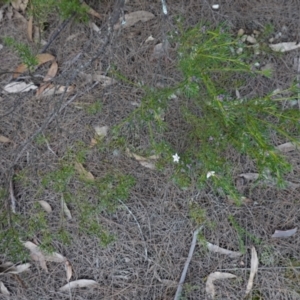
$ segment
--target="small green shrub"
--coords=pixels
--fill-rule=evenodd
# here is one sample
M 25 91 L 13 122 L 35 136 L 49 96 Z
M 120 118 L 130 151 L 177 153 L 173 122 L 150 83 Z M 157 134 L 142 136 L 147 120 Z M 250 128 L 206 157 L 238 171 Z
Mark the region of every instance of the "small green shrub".
M 5 37 L 4 39 L 4 43 L 11 48 L 16 51 L 21 60 L 27 67 L 31 73 L 38 64 L 38 62 L 35 56 L 32 52 L 30 48 L 26 44 L 17 42 L 13 38 L 9 37 Z
M 67 245 L 71 243 L 76 234 L 92 236 L 98 238 L 100 245 L 106 246 L 116 238 L 107 231 L 101 223 L 99 215 L 103 213 L 107 214 L 115 211 L 120 205 L 120 201 L 125 201 L 129 196 L 130 191 L 136 182 L 131 175 L 125 175 L 116 170 L 110 171 L 104 176 L 93 181 L 85 178 L 78 173 L 73 165 L 75 161 L 83 163 L 85 162 L 88 150 L 84 144 L 80 142 L 73 147 L 73 151 L 69 150 L 61 161 L 56 169 L 47 173 L 42 176 L 41 185 L 35 195 L 39 199 L 43 196 L 43 192 L 50 189 L 56 196 L 58 203 L 50 203 L 55 210 L 50 214 L 55 214 L 56 223 L 52 216 L 50 221 L 48 213 L 46 213 L 39 203 L 33 199 L 22 208 L 22 213 L 12 214 L 9 209 L 5 209 L 7 206 L 6 202 L 7 196 L 4 190 L 0 190 L 0 217 L 1 221 L 0 226 L 0 253 L 4 255 L 9 259 L 13 261 L 22 261 L 28 259 L 28 253 L 22 243 L 22 241 L 35 239 L 39 240 L 41 248 L 47 252 L 54 252 L 53 243 L 59 241 Z M 20 186 L 29 186 L 30 180 L 28 177 L 28 172 L 24 171 L 18 174 L 14 179 Z M 72 220 L 67 220 L 62 208 L 62 198 L 72 213 Z M 78 227 L 76 233 L 74 232 L 74 228 Z
M 240 89 L 250 78 L 270 75 L 269 71 L 256 71 L 248 62 L 250 53 L 237 54 L 237 49 L 241 47 L 241 41 L 229 34 L 223 26 L 213 30 L 209 30 L 201 24 L 189 30 L 179 32 L 172 38 L 178 43 L 178 69 L 182 75 L 182 79 L 176 85 L 161 89 L 145 88 L 145 96 L 142 100 L 142 104 L 120 125 L 116 128 L 116 132 L 127 137 L 127 143 L 128 147 L 135 149 L 145 135 L 149 138 L 148 149 L 139 149 L 145 152 L 161 155 L 160 168 L 167 166 L 172 160 L 172 156 L 179 151 L 180 160 L 178 164 L 174 163 L 173 178 L 174 182 L 186 190 L 192 183 L 202 189 L 208 183 L 213 190 L 220 195 L 229 197 L 239 203 L 241 198 L 234 185 L 234 163 L 231 159 L 233 150 L 253 160 L 255 164 L 261 179 L 267 179 L 277 183 L 279 187 L 285 186 L 284 175 L 291 170 L 291 166 L 282 154 L 277 151 L 271 137 L 275 135 L 283 141 L 291 141 L 296 143 L 300 127 L 298 110 L 291 108 L 282 109 L 281 100 L 289 101 L 295 98 L 300 89 L 293 86 L 289 91 L 292 97 L 278 100 L 274 98 L 272 91 L 263 97 L 241 98 L 236 97 L 236 90 Z M 175 128 L 165 120 L 164 116 L 168 113 L 168 108 L 179 103 L 179 115 L 182 123 L 181 128 Z M 178 138 L 183 140 L 182 150 L 177 151 L 167 137 L 173 130 L 180 131 Z

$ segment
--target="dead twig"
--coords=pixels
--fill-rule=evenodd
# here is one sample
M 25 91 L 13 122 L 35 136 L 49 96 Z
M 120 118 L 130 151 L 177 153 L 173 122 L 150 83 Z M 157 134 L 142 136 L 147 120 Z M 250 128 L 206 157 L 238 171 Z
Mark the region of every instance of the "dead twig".
M 175 295 L 174 300 L 179 300 L 182 292 L 183 283 L 184 283 L 187 271 L 191 260 L 193 255 L 194 250 L 196 245 L 197 237 L 198 233 L 202 230 L 203 226 L 201 226 L 196 230 L 194 231 L 193 236 L 192 242 L 190 247 L 189 254 L 187 259 L 182 273 L 181 276 L 177 290 Z

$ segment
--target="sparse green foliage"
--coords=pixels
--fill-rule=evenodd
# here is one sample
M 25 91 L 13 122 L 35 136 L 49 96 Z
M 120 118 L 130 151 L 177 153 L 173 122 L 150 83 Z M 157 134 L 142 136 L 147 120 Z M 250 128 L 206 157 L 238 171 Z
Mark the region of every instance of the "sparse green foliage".
M 174 86 L 157 90 L 145 88 L 146 94 L 140 107 L 120 126 L 122 134 L 126 135 L 130 129 L 135 130 L 135 134 L 128 135 L 127 144 L 133 148 L 137 143 L 137 136 L 141 138 L 147 134 L 150 140 L 148 152 L 161 155 L 160 166 L 172 161 L 172 154 L 178 152 L 171 144 L 165 141 L 168 133 L 175 129 L 164 118 L 169 106 L 173 105 L 174 94 L 179 99 L 175 100 L 180 103 L 180 115 L 183 120 L 182 127 L 187 129 L 180 134 L 185 136 L 184 152 L 179 153 L 180 162 L 174 166 L 173 181 L 185 190 L 193 183 L 202 188 L 207 184 L 219 195 L 235 200 L 238 205 L 242 197 L 235 188 L 234 183 L 233 163 L 230 159 L 233 150 L 255 161 L 257 169 L 261 179 L 270 179 L 281 187 L 285 185 L 284 176 L 291 170 L 291 166 L 286 160 L 276 149 L 270 137 L 275 135 L 283 140 L 296 142 L 300 127 L 297 109 L 289 108 L 282 109 L 281 100 L 275 101 L 272 91 L 263 97 L 237 97 L 236 93 L 251 77 L 271 75 L 266 72 L 255 71 L 249 63 L 249 53 L 237 54 L 236 50 L 241 46 L 241 40 L 232 37 L 224 26 L 209 31 L 205 26 L 199 25 L 187 31 L 181 30 L 173 38 L 178 44 L 178 68 L 182 74 L 182 80 Z M 205 175 L 214 170 L 216 175 L 209 178 Z M 298 94 L 294 91 L 294 97 Z
M 62 19 L 66 19 L 71 17 L 74 13 L 77 20 L 84 22 L 88 20 L 87 12 L 87 8 L 81 4 L 81 0 L 58 0 L 60 1 L 54 0 L 30 0 L 30 4 L 28 8 L 30 14 L 34 16 L 35 21 L 37 21 L 41 24 L 46 21 L 50 14 L 57 11 L 62 18 Z
M 28 203 L 21 214 L 10 214 L 8 210 L 4 209 L 6 207 L 5 202 L 7 195 L 4 190 L 0 190 L 0 202 L 2 209 L 0 211 L 1 224 L 0 225 L 0 252 L 14 261 L 21 261 L 26 259 L 28 254 L 21 241 L 39 239 L 41 249 L 49 253 L 54 251 L 53 242 L 59 241 L 65 244 L 70 244 L 72 240 L 74 232 L 69 226 L 69 222 L 78 227 L 78 232 L 81 234 L 97 237 L 101 246 L 106 246 L 115 239 L 103 226 L 99 217 L 101 213 L 111 213 L 120 205 L 119 200 L 124 201 L 128 198 L 131 189 L 136 181 L 132 176 L 122 174 L 116 170 L 109 172 L 101 178 L 95 179 L 95 181 L 87 180 L 76 171 L 74 165 L 74 161 L 84 163 L 88 153 L 88 149 L 81 141 L 75 144 L 72 150 L 67 151 L 66 155 L 60 162 L 57 169 L 49 172 L 43 175 L 40 190 L 38 193 L 39 197 L 43 195 L 43 190 L 50 189 L 57 195 L 56 199 L 57 203 L 51 203 L 54 209 L 51 214 L 55 214 L 51 219 L 51 227 L 49 216 L 44 210 L 39 203 L 33 200 Z M 62 210 L 60 201 L 61 196 L 72 212 L 72 220 L 68 222 Z M 18 173 L 18 176 L 14 179 L 22 186 L 28 185 L 28 175 L 25 170 Z M 41 142 L 45 140 L 40 138 Z
M 32 52 L 30 48 L 26 44 L 20 43 L 14 40 L 13 38 L 9 37 L 5 37 L 4 39 L 4 43 L 8 46 L 15 50 L 22 61 L 27 67 L 29 71 L 33 71 L 34 69 L 38 64 L 38 62 L 35 56 Z
M 102 102 L 99 100 L 97 100 L 97 101 L 89 105 L 85 108 L 86 112 L 90 115 L 94 115 L 100 112 L 101 112 L 102 108 Z

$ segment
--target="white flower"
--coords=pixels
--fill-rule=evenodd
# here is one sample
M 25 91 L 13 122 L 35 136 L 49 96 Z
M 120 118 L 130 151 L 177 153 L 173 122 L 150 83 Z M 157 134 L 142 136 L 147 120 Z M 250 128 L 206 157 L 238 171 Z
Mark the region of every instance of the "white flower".
M 178 163 L 180 158 L 177 153 L 171 157 L 173 157 L 173 162 L 177 162 Z
M 206 176 L 207 178 L 207 179 L 213 176 L 215 176 L 215 171 L 209 171 Z

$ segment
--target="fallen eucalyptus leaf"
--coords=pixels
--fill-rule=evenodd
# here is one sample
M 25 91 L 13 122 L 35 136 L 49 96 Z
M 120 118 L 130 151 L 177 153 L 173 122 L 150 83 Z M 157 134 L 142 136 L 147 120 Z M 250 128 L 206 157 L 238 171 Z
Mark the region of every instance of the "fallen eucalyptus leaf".
M 296 144 L 291 142 L 289 142 L 276 146 L 277 149 L 284 153 L 285 153 L 296 150 L 297 149 L 297 145 Z
M 8 143 L 12 141 L 8 138 L 2 135 L 0 135 L 0 142 L 4 143 Z
M 95 179 L 91 172 L 87 171 L 83 166 L 82 164 L 76 161 L 75 162 L 75 168 L 81 176 L 88 180 L 94 181 Z
M 69 291 L 69 289 L 79 288 L 88 287 L 90 288 L 93 287 L 97 286 L 99 284 L 96 281 L 92 280 L 85 279 L 81 279 L 79 280 L 73 281 L 63 286 L 58 290 L 62 292 L 65 291 Z
M 145 43 L 155 40 L 151 34 L 145 41 Z
M 242 255 L 243 255 L 243 253 L 235 251 L 231 251 L 220 247 L 216 245 L 212 244 L 208 242 L 207 243 L 207 247 L 209 251 L 213 252 L 227 255 L 232 258 L 236 258 Z
M 90 28 L 96 32 L 100 32 L 100 28 L 93 22 L 89 21 L 89 24 Z
M 134 153 L 130 152 L 130 151 L 127 147 L 126 152 L 126 153 L 129 157 L 134 158 L 143 166 L 150 169 L 154 170 L 155 168 L 155 164 L 150 160 L 155 160 L 159 158 L 157 155 L 153 155 L 147 158 L 140 156 Z
M 12 0 L 10 1 L 14 9 L 23 11 L 23 12 L 25 11 L 29 0 Z
M 247 180 L 257 180 L 259 178 L 259 174 L 257 173 L 242 173 L 244 174 L 240 174 L 239 176 L 245 178 Z
M 104 87 L 106 87 L 117 83 L 118 82 L 114 79 L 107 76 L 97 74 L 93 74 L 92 77 L 93 81 L 97 81 L 98 82 Z
M 69 261 L 67 259 L 65 262 L 65 268 L 67 280 L 69 283 L 69 281 L 72 276 L 72 267 Z
M 42 207 L 47 213 L 51 213 L 52 211 L 52 210 L 51 206 L 48 204 L 49 203 L 43 200 L 40 201 L 38 201 L 39 203 Z
M 245 295 L 246 296 L 249 294 L 253 286 L 253 281 L 256 274 L 258 270 L 258 265 L 259 263 L 257 253 L 255 247 L 252 247 L 251 250 L 251 265 L 250 274 L 246 290 Z
M 108 128 L 110 127 L 106 126 L 100 126 L 102 127 L 95 125 L 97 126 L 94 126 L 95 131 L 98 136 L 102 138 L 106 136 L 108 132 Z
M 51 96 L 55 94 L 56 95 L 64 93 L 69 93 L 73 91 L 74 89 L 74 87 L 72 86 L 67 87 L 65 86 L 56 86 L 52 84 L 50 85 L 44 89 L 44 91 L 40 94 L 38 95 L 37 93 L 37 96 L 42 97 L 47 96 Z
M 47 254 L 42 251 L 37 245 L 29 241 L 25 242 L 22 244 L 30 251 L 30 255 L 33 260 L 38 262 L 40 264 L 41 268 L 48 272 L 47 266 L 46 265 L 46 261 L 61 263 L 66 261 L 66 258 L 62 255 L 60 253 L 54 252 L 50 254 Z
M 47 267 L 45 257 L 44 255 L 37 245 L 29 241 L 23 243 L 26 248 L 30 250 L 30 256 L 32 259 L 33 260 L 38 262 L 41 268 L 48 272 L 48 268 Z
M 123 22 L 123 17 L 114 27 L 115 30 L 120 28 L 121 26 L 124 28 L 126 28 L 130 27 L 134 25 L 138 22 L 140 21 L 142 22 L 146 22 L 154 18 L 155 17 L 152 13 L 145 11 L 137 11 L 127 14 L 125 14 L 124 19 L 125 17 L 125 22 Z M 120 24 L 122 23 L 122 25 Z
M 287 238 L 293 235 L 297 232 L 297 228 L 292 229 L 283 231 L 279 230 L 275 230 L 274 235 L 273 233 L 272 238 Z
M 37 67 L 45 63 L 56 59 L 55 58 L 53 55 L 46 53 L 41 53 L 43 54 L 39 54 L 35 57 L 38 63 L 36 67 Z M 26 64 L 22 64 L 18 66 L 14 72 L 13 78 L 19 77 L 18 76 L 22 73 L 24 73 L 28 69 Z
M 51 80 L 56 76 L 58 69 L 58 65 L 56 61 L 53 61 L 46 75 L 43 80 L 46 82 Z
M 61 201 L 62 209 L 65 214 L 70 221 L 72 218 L 72 217 L 71 213 L 64 200 L 62 196 Z
M 3 283 L 4 282 L 0 281 L 0 293 L 4 295 L 10 295 L 10 293 L 6 287 Z
M 209 273 L 206 284 L 206 293 L 212 298 L 216 297 L 215 296 L 215 289 L 214 282 L 215 280 L 228 279 L 236 278 L 236 275 L 230 273 L 220 272 L 215 272 L 210 274 Z
M 29 269 L 31 265 L 32 264 L 27 263 L 18 265 L 16 265 L 10 262 L 6 262 L 8 263 L 1 264 L 0 267 L 0 273 L 17 274 L 21 273 Z
M 285 42 L 281 43 L 275 44 L 270 44 L 269 46 L 273 51 L 280 52 L 285 52 L 297 49 L 298 48 L 300 48 L 300 43 L 296 42 Z
M 9 93 L 17 93 L 28 92 L 28 91 L 37 89 L 37 86 L 33 84 L 33 82 L 28 83 L 28 84 L 24 82 L 11 82 L 4 87 L 4 91 L 8 92 Z

